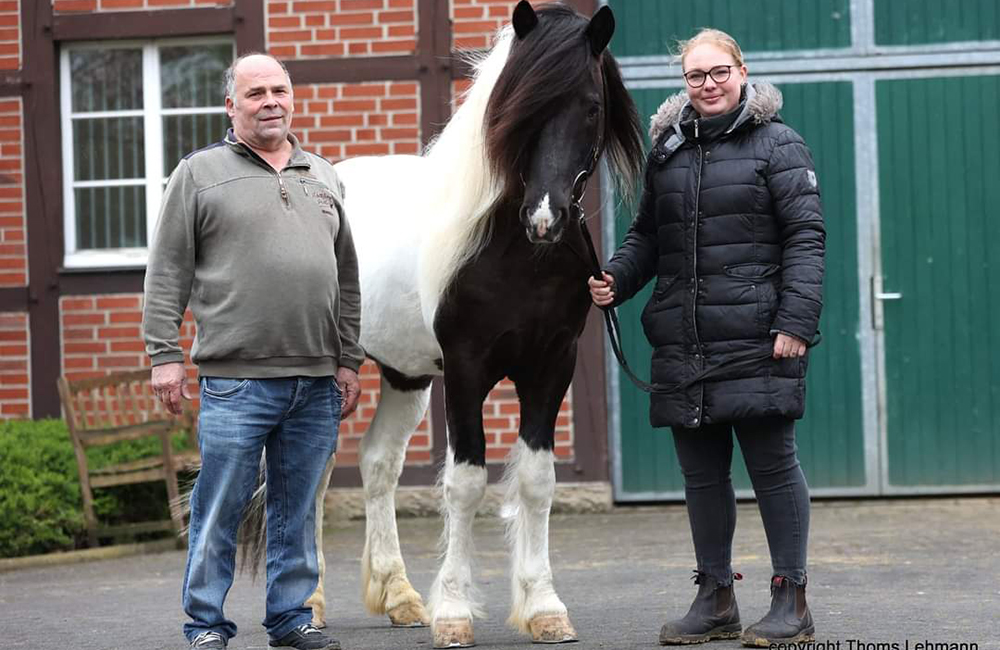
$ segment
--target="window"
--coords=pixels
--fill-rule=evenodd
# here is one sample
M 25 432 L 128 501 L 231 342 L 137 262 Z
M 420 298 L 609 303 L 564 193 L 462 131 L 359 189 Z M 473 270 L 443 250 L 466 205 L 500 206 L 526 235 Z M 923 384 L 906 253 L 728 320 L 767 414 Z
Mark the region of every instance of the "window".
M 61 53 L 62 139 L 64 180 L 65 268 L 141 266 L 146 262 L 148 241 L 154 227 L 167 176 L 186 154 L 223 138 L 229 123 L 224 107 L 223 72 L 233 59 L 235 49 L 231 39 L 212 40 L 94 43 L 65 46 Z

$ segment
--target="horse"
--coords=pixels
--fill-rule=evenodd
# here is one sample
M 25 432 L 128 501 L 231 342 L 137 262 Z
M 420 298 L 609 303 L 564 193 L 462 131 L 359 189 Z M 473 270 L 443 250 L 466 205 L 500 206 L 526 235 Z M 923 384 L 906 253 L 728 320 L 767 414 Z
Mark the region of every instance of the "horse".
M 361 563 L 364 601 L 370 613 L 387 614 L 393 626 L 432 626 L 434 647 L 474 646 L 473 618 L 482 615 L 472 577 L 472 523 L 488 483 L 482 405 L 492 387 L 506 376 L 514 383 L 520 404 L 519 436 L 505 474 L 513 602 L 508 622 L 537 642 L 573 641 L 578 637 L 554 587 L 548 552 L 548 520 L 555 484 L 553 447 L 556 417 L 574 371 L 578 342 L 591 304 L 586 281 L 592 270 L 580 220 L 574 218 L 574 204 L 601 155 L 624 196 L 630 196 L 643 161 L 642 138 L 636 109 L 607 45 L 614 31 L 613 13 L 605 5 L 589 19 L 564 5 L 548 4 L 536 11 L 522 0 L 491 50 L 474 62 L 474 80 L 460 107 L 422 156 L 357 157 L 336 164 L 358 255 L 362 301 L 362 346 L 381 371 L 381 393 L 376 413 L 361 442 L 359 459 L 366 505 L 366 539 Z M 429 610 L 407 578 L 396 526 L 394 496 L 409 439 L 428 408 L 433 377 L 443 374 L 449 444 L 441 476 L 444 556 L 430 591 Z M 317 591 L 309 600 L 317 626 L 325 624 L 322 573 Z M 317 547 L 321 549 L 323 488 L 316 498 Z

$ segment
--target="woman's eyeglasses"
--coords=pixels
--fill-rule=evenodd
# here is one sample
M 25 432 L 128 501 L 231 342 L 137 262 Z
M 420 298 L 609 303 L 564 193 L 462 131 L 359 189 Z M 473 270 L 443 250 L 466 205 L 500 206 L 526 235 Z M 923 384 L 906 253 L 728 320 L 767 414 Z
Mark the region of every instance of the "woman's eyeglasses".
M 729 65 L 721 65 L 713 67 L 708 72 L 700 70 L 694 70 L 684 73 L 684 77 L 688 85 L 693 88 L 698 88 L 703 86 L 708 76 L 711 76 L 712 80 L 717 84 L 722 84 L 729 80 L 731 73 L 731 68 L 740 66 L 732 64 Z

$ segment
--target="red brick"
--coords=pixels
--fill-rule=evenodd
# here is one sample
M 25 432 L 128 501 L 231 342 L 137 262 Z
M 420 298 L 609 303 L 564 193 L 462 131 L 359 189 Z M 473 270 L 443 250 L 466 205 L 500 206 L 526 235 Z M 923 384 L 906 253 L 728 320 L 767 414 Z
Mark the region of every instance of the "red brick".
M 346 85 L 342 88 L 342 95 L 345 97 L 365 97 L 376 96 L 380 97 L 386 95 L 386 88 L 385 84 L 368 84 L 364 85 L 354 84 Z
M 418 87 L 417 83 L 407 82 L 390 84 L 389 94 L 393 96 L 406 95 L 416 95 L 418 91 Z
M 8 344 L 10 345 L 0 345 L 0 356 L 7 357 L 20 356 L 24 356 L 28 354 L 28 349 L 26 345 Z
M 340 38 L 346 40 L 366 40 L 383 38 L 383 31 L 381 27 L 361 27 L 349 28 L 345 27 L 340 29 L 339 34 Z
M 73 310 L 90 310 L 94 308 L 94 300 L 90 298 L 66 298 L 61 301 L 61 308 L 66 311 Z
M 309 15 L 305 16 L 305 25 L 309 27 L 323 26 L 327 25 L 327 14 L 321 14 L 319 15 Z
M 377 113 L 373 114 L 367 114 L 367 124 L 370 126 L 384 126 L 388 124 L 388 116 L 383 113 Z
M 420 152 L 420 147 L 418 143 L 397 142 L 392 145 L 394 155 L 395 154 L 412 155 L 418 155 Z
M 145 346 L 144 342 L 136 340 L 138 341 L 114 341 L 110 342 L 110 352 L 145 352 Z
M 414 12 L 412 11 L 382 11 L 378 13 L 378 21 L 383 24 L 390 23 L 413 22 L 415 17 Z
M 82 354 L 103 353 L 107 353 L 107 344 L 104 342 L 77 342 L 73 343 L 64 343 L 64 352 L 67 354 Z
M 293 58 L 296 54 L 296 48 L 293 46 L 278 46 L 269 48 L 268 52 L 273 56 L 280 58 Z
M 272 28 L 300 28 L 302 25 L 302 21 L 300 17 L 296 16 L 277 16 L 269 18 L 268 26 Z
M 8 100 L 6 101 L 0 100 L 0 113 L 7 112 L 20 111 L 20 102 L 16 100 Z
M 416 42 L 413 38 L 401 41 L 380 41 L 372 43 L 372 49 L 373 53 L 404 52 L 412 52 L 416 50 Z
M 99 339 L 111 338 L 132 339 L 141 337 L 141 330 L 137 327 L 105 327 L 97 329 L 97 335 Z
M 345 51 L 345 45 L 342 43 L 329 43 L 327 44 L 321 44 L 311 45 L 305 44 L 301 46 L 301 51 L 303 56 L 343 56 Z
M 309 1 L 294 2 L 291 9 L 296 13 L 307 13 L 330 12 L 334 12 L 338 10 L 337 2 L 334 0 L 315 0 Z
M 370 25 L 374 24 L 374 14 L 369 12 L 367 13 L 339 13 L 329 15 L 329 24 L 332 26 L 347 25 Z
M 372 129 L 360 129 L 355 132 L 356 140 L 361 141 L 373 141 L 377 139 L 377 134 L 376 130 Z
M 92 328 L 64 328 L 62 331 L 62 336 L 64 340 L 89 340 L 93 339 L 95 330 Z
M 113 324 L 124 323 L 141 323 L 142 319 L 142 313 L 138 311 L 130 312 L 113 312 L 109 313 L 109 322 Z
M 432 461 L 432 457 L 430 451 L 420 450 L 408 450 L 406 456 L 406 463 L 428 463 Z
M 27 370 L 27 360 L 19 360 L 7 359 L 5 360 L 0 360 L 0 371 L 22 371 Z
M 143 8 L 143 0 L 101 0 L 101 9 L 136 8 Z
M 140 296 L 107 296 L 97 298 L 96 305 L 98 309 L 140 309 Z
M 309 132 L 309 142 L 349 142 L 353 140 L 352 132 L 349 130 L 316 130 Z
M 453 33 L 465 35 L 474 34 L 480 34 L 484 32 L 491 33 L 496 29 L 496 25 L 494 21 L 461 21 L 455 23 L 453 29 Z
M 376 100 L 340 100 L 333 102 L 333 108 L 335 111 L 350 112 L 363 112 L 376 110 Z
M 25 373 L 21 373 L 17 374 L 0 374 L 0 384 L 7 385 L 26 385 L 29 381 L 29 376 Z
M 285 2 L 270 2 L 268 5 L 268 13 L 273 15 L 274 14 L 283 14 L 288 13 L 289 9 L 289 3 Z
M 95 11 L 97 8 L 97 0 L 54 0 L 53 7 L 53 11 L 57 12 L 70 11 Z
M 383 128 L 380 132 L 381 138 L 386 140 L 399 139 L 415 139 L 419 137 L 419 133 L 417 129 L 413 128 Z
M 30 408 L 28 404 L 24 403 L 7 403 L 2 405 L 0 411 L 3 415 L 22 416 L 28 416 L 30 412 Z
M 9 330 L 0 330 L 0 341 L 14 341 L 23 342 L 28 340 L 28 332 L 22 328 L 23 329 Z
M 416 33 L 416 28 L 412 25 L 392 25 L 394 26 L 389 26 L 387 36 L 391 38 L 397 37 L 410 38 L 414 37 Z
M 297 31 L 279 32 L 272 32 L 269 39 L 273 42 L 293 42 L 310 41 L 312 38 L 312 32 L 308 30 L 295 30 Z
M 392 121 L 393 125 L 408 125 L 417 123 L 417 113 L 392 113 Z
M 349 11 L 377 9 L 381 9 L 384 5 L 383 0 L 340 0 L 340 11 Z
M 27 276 L 23 273 L 0 273 L 0 286 L 5 286 L 9 287 L 14 286 L 25 286 L 27 283 Z
M 462 50 L 483 49 L 489 46 L 488 40 L 486 36 L 465 36 L 453 38 L 453 50 Z
M 337 39 L 337 33 L 336 29 L 319 29 L 315 30 L 314 35 L 314 41 L 333 41 Z
M 111 356 L 99 357 L 97 360 L 97 366 L 100 368 L 121 368 L 132 367 L 137 368 L 141 367 L 140 356 Z
M 82 325 L 91 324 L 96 325 L 105 324 L 107 316 L 103 313 L 64 313 L 62 319 L 63 326 L 74 325 Z
M 352 55 L 361 55 L 369 53 L 369 44 L 366 42 L 353 42 L 348 44 L 348 53 Z
M 480 6 L 473 6 L 471 7 L 455 7 L 453 10 L 454 17 L 456 21 L 481 19 L 485 14 L 487 8 Z
M 345 148 L 346 156 L 379 155 L 386 155 L 390 153 L 388 144 L 384 143 L 367 143 L 363 144 L 348 144 Z

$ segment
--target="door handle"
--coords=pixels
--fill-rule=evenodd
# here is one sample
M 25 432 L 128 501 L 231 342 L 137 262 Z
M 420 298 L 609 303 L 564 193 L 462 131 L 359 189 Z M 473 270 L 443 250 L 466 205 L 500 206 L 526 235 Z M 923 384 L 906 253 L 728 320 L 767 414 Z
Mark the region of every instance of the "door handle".
M 884 318 L 883 301 L 900 300 L 904 295 L 900 292 L 886 292 L 882 291 L 882 276 L 877 274 L 870 277 L 870 294 L 872 298 L 872 327 L 877 331 L 884 329 Z
M 877 300 L 898 300 L 902 298 L 902 293 L 898 292 L 876 292 L 873 297 Z

